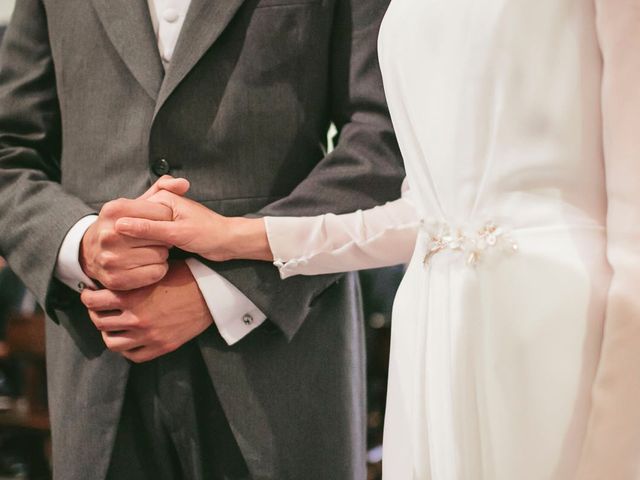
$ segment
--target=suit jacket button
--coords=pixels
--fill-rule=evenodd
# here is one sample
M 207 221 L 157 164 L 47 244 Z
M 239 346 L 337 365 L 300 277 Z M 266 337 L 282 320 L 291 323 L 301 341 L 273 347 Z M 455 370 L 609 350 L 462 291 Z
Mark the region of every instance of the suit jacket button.
M 161 176 L 165 175 L 169 173 L 171 168 L 169 162 L 164 158 L 162 158 L 155 161 L 152 166 L 152 170 L 157 176 Z

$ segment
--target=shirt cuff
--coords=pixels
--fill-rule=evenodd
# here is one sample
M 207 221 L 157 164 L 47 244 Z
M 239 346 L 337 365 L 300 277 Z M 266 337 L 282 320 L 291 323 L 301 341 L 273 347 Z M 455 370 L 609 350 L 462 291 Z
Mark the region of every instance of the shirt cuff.
M 263 323 L 266 319 L 266 315 L 262 312 L 239 290 L 223 277 L 196 259 L 188 258 L 186 263 L 196 281 L 219 331 L 224 340 L 230 345 L 235 344 Z
M 89 215 L 81 219 L 70 229 L 65 238 L 59 251 L 54 276 L 60 281 L 73 290 L 80 292 L 85 288 L 97 289 L 95 283 L 83 272 L 79 259 L 79 255 L 82 238 L 90 226 L 98 219 L 98 215 Z

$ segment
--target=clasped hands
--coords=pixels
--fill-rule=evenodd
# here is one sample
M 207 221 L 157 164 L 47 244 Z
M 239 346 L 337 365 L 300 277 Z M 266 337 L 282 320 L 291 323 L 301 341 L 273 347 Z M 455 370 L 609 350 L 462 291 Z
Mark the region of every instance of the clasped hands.
M 107 347 L 136 363 L 149 361 L 172 351 L 194 338 L 212 325 L 213 319 L 195 280 L 185 261 L 169 261 L 169 249 L 176 247 L 214 261 L 224 261 L 240 255 L 244 258 L 268 259 L 270 254 L 262 221 L 221 216 L 194 201 L 183 197 L 190 187 L 188 181 L 167 176 L 160 178 L 143 196 L 133 200 L 118 199 L 104 205 L 96 221 L 86 232 L 81 243 L 79 258 L 84 272 L 104 288 L 97 290 L 85 289 L 80 296 Z M 244 242 L 236 242 L 235 235 L 241 232 Z M 245 247 L 243 252 L 233 248 L 234 243 Z

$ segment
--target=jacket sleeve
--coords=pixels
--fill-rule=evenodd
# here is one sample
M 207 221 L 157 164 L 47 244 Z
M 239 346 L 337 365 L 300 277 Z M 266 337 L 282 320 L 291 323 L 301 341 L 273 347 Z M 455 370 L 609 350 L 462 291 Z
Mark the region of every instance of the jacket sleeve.
M 51 300 L 57 296 L 53 292 L 60 287 L 53 278 L 58 251 L 68 230 L 80 219 L 94 211 L 79 199 L 65 192 L 60 185 L 61 128 L 54 69 L 49 43 L 46 15 L 41 0 L 22 0 L 17 3 L 11 23 L 5 35 L 0 52 L 0 255 L 4 256 L 13 270 L 34 294 L 39 302 L 52 314 Z
M 399 197 L 404 173 L 398 148 L 385 100 L 377 53 L 377 39 L 381 22 L 389 0 L 337 0 L 332 38 L 331 75 L 331 109 L 332 119 L 339 132 L 338 146 L 320 162 L 311 173 L 289 196 L 270 205 L 257 214 L 261 216 L 287 216 L 316 215 L 329 212 L 340 213 L 369 208 Z M 290 340 L 307 316 L 311 302 L 328 287 L 340 279 L 340 274 L 311 277 L 298 276 L 282 281 L 273 265 L 256 262 L 228 262 L 210 265 L 240 289 Z
M 613 275 L 608 297 L 601 357 L 593 390 L 592 408 L 579 477 L 582 480 L 636 480 L 640 478 L 640 202 L 640 100 L 640 0 L 596 0 L 598 32 L 604 64 L 602 98 L 604 134 L 604 148 L 608 204 L 607 227 L 607 252 Z

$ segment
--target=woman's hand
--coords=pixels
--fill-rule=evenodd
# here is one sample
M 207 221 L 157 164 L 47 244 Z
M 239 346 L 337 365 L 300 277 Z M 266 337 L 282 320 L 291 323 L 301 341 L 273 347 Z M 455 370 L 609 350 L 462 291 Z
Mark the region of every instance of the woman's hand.
M 263 220 L 234 217 L 225 217 L 214 212 L 196 202 L 166 190 L 160 190 L 146 200 L 162 204 L 170 208 L 173 213 L 173 221 L 156 221 L 138 218 L 121 217 L 116 223 L 116 232 L 134 238 L 163 242 L 213 261 L 224 261 L 235 259 L 273 260 Z

